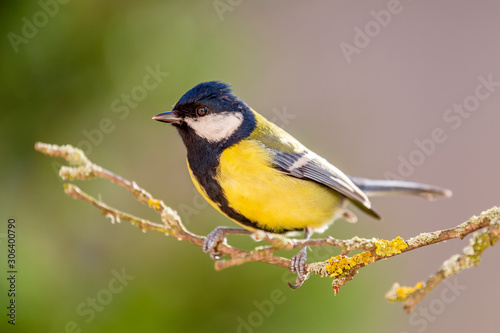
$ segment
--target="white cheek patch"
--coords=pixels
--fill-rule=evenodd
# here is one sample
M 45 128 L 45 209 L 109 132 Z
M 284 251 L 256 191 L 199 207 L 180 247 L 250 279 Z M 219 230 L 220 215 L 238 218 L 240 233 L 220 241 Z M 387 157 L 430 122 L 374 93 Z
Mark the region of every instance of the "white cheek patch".
M 218 142 L 228 138 L 239 128 L 243 121 L 243 115 L 239 113 L 229 113 L 210 114 L 206 116 L 193 119 L 194 118 L 185 118 L 185 122 L 195 131 L 197 135 L 212 142 Z

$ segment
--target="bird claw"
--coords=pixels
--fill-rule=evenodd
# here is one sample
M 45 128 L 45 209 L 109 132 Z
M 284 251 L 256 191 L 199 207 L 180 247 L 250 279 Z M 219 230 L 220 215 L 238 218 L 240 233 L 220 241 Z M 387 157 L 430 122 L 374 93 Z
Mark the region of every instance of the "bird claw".
M 291 259 L 290 271 L 293 273 L 297 273 L 296 284 L 293 284 L 288 281 L 289 286 L 294 289 L 298 288 L 309 278 L 310 274 L 309 272 L 306 272 L 306 269 L 307 249 L 308 248 L 304 247 L 295 255 Z
M 218 227 L 211 232 L 211 233 L 207 235 L 204 241 L 202 249 L 204 253 L 209 252 L 211 258 L 215 260 L 222 258 L 222 253 L 217 250 L 217 246 L 222 243 L 225 243 L 226 239 L 225 231 L 223 227 Z

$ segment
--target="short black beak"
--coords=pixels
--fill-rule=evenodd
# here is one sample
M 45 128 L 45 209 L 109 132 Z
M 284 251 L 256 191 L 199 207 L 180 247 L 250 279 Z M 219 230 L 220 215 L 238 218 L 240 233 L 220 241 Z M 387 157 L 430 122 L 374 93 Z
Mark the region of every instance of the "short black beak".
M 180 117 L 176 116 L 174 111 L 170 111 L 168 112 L 164 112 L 156 115 L 151 119 L 163 122 L 165 122 L 173 124 L 180 124 L 184 121 Z

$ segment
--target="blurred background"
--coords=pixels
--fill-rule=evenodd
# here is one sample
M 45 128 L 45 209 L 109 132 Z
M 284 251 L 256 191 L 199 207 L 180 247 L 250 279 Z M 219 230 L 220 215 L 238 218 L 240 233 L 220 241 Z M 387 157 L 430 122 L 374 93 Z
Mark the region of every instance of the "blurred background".
M 233 225 L 199 198 L 185 168 L 185 149 L 174 128 L 151 120 L 152 115 L 168 110 L 189 89 L 201 81 L 221 80 L 232 84 L 236 95 L 348 174 L 376 178 L 399 178 L 445 186 L 455 191 L 452 199 L 433 202 L 407 197 L 375 198 L 374 205 L 384 218 L 380 223 L 360 213 L 357 225 L 339 221 L 326 232 L 338 238 L 373 237 L 392 239 L 452 227 L 497 204 L 500 194 L 499 161 L 500 84 L 499 1 L 487 1 L 295 1 L 252 2 L 231 0 L 187 1 L 9 1 L 1 4 L 0 102 L 1 246 L 1 331 L 7 328 L 20 332 L 216 332 L 337 331 L 407 332 L 468 331 L 480 324 L 484 331 L 495 331 L 500 293 L 498 281 L 500 246 L 485 251 L 482 264 L 455 277 L 432 292 L 410 316 L 403 312 L 400 304 L 389 304 L 383 297 L 395 281 L 411 286 L 435 272 L 445 260 L 462 249 L 468 242 L 455 240 L 425 248 L 366 267 L 334 297 L 329 278 L 311 277 L 299 290 L 291 290 L 284 282 L 295 278 L 281 268 L 255 262 L 216 273 L 212 260 L 197 247 L 154 232 L 144 233 L 127 223 L 113 225 L 93 207 L 65 196 L 56 169 L 64 163 L 34 151 L 35 141 L 74 145 L 83 149 L 94 162 L 136 182 L 177 210 L 190 230 L 203 236 L 219 225 Z M 160 218 L 123 189 L 98 179 L 75 184 L 115 207 L 157 222 Z M 17 326 L 6 325 L 7 218 L 15 218 L 17 225 Z M 339 252 L 315 249 L 309 260 L 323 260 Z M 250 249 L 254 243 L 237 235 L 229 242 Z

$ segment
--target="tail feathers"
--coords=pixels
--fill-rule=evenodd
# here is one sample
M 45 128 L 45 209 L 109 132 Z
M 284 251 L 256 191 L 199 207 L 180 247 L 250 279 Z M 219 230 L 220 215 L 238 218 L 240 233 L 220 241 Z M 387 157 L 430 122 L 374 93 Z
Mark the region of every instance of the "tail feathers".
M 450 197 L 453 195 L 451 190 L 431 185 L 414 182 L 394 180 L 375 180 L 349 176 L 349 177 L 354 184 L 370 197 L 376 196 L 395 195 L 415 195 L 423 197 L 429 200 L 433 200 L 442 197 Z

